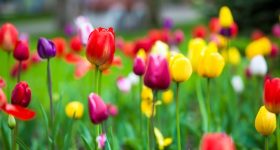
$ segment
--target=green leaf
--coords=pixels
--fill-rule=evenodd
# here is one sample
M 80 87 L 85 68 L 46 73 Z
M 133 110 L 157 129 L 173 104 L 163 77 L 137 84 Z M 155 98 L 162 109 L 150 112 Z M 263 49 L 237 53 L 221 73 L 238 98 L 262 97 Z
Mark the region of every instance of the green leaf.
M 9 137 L 9 135 L 7 133 L 7 129 L 5 129 L 5 125 L 4 121 L 2 121 L 1 128 L 1 137 L 2 135 L 1 139 L 3 140 L 3 145 L 4 143 L 3 147 L 6 149 L 10 149 L 9 145 L 10 145 L 7 137 Z M 4 119 L 3 117 L 2 119 Z
M 30 148 L 28 148 L 28 146 L 18 137 L 16 137 L 16 142 L 20 147 L 21 149 L 26 150 L 30 150 Z
M 48 134 L 48 121 L 49 123 L 48 119 L 47 114 L 43 106 L 42 105 L 41 103 L 40 106 L 40 107 L 44 120 L 46 131 Z
M 83 135 L 81 136 L 83 143 L 84 141 L 84 144 L 87 150 L 92 150 L 92 147 L 91 149 L 90 145 L 84 136 Z

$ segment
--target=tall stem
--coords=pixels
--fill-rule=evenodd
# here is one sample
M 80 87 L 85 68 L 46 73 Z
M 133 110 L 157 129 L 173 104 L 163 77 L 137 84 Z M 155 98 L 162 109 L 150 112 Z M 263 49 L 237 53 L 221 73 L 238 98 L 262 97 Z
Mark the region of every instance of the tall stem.
M 147 119 L 147 150 L 150 150 L 150 121 L 151 120 Z
M 211 115 L 211 110 L 210 95 L 210 78 L 207 78 L 207 96 L 206 103 L 207 107 L 208 121 L 208 128 L 207 126 L 209 132 L 210 129 L 212 116 Z
M 102 72 L 103 71 L 99 70 L 99 74 L 98 85 L 98 95 L 101 96 L 102 84 Z
M 269 150 L 269 139 L 268 138 L 270 137 L 266 136 L 265 137 L 265 148 L 264 146 L 265 150 Z
M 55 149 L 54 136 L 52 130 L 53 132 L 54 124 L 54 112 L 53 105 L 52 90 L 52 83 L 51 76 L 50 63 L 50 59 L 47 59 L 47 76 L 48 86 L 48 90 L 50 101 L 50 115 L 51 125 L 50 130 L 51 128 L 52 142 L 52 148 L 53 150 Z
M 150 149 L 154 149 L 154 117 L 155 103 L 157 99 L 157 95 L 158 91 L 156 90 L 154 90 L 154 94 L 153 98 L 154 96 L 152 103 L 152 110 L 151 114 L 152 112 L 150 119 L 150 136 L 149 134 L 150 138 L 150 142 L 151 140 L 150 145 Z
M 176 86 L 176 119 L 177 135 L 177 150 L 181 150 L 181 143 L 180 128 L 180 121 L 179 106 L 179 84 L 177 81 Z
M 278 116 L 280 116 L 278 113 L 277 116 L 277 130 L 276 128 L 277 134 L 276 132 L 277 136 L 276 134 L 277 138 L 276 137 L 277 140 L 277 150 L 280 150 L 280 128 L 279 130 L 280 126 L 280 117 Z
M 17 83 L 21 82 L 20 81 L 20 78 L 22 65 L 22 61 L 19 61 L 19 65 L 18 68 L 19 66 L 18 70 L 17 79 Z
M 12 83 L 9 83 L 9 79 L 10 75 L 9 76 L 10 62 L 10 58 L 11 52 L 8 52 L 7 55 L 7 65 L 6 63 L 7 67 L 7 75 L 6 79 L 7 83 L 6 86 L 7 84 L 7 93 L 6 91 L 7 95 L 7 99 L 10 99 L 10 92 L 9 85 Z
M 12 146 L 11 144 L 12 147 L 12 150 L 16 150 L 16 133 L 15 129 L 11 129 L 11 133 L 12 137 L 11 135 L 12 140 L 11 138 L 12 142 Z
M 97 94 L 98 87 L 97 89 L 98 85 L 98 69 L 99 71 L 98 66 L 96 66 L 95 69 L 94 82 L 94 90 Z
M 139 129 L 140 133 L 139 131 L 140 135 L 142 141 L 143 136 L 142 127 L 142 122 L 143 120 L 141 112 L 141 99 L 142 85 L 142 78 L 143 77 L 139 76 L 139 107 L 138 105 L 139 109 L 139 113 L 138 111 L 139 115 L 138 113 L 139 117 L 139 121 L 140 129 L 139 127 L 140 131 Z

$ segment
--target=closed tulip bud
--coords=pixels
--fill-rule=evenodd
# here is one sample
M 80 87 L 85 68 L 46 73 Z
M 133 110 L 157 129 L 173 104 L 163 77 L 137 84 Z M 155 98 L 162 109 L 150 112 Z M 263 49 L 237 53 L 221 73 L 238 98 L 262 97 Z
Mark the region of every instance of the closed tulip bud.
M 53 38 L 52 41 L 54 43 L 56 51 L 56 56 L 60 57 L 64 56 L 64 55 L 66 51 L 66 44 L 67 44 L 65 39 L 61 37 L 55 37 L 57 38 Z
M 144 75 L 144 84 L 152 89 L 157 90 L 164 90 L 168 88 L 169 87 L 171 78 L 170 75 L 167 61 L 163 56 L 159 55 L 150 55 L 149 60 L 148 58 L 148 63 L 146 71 Z
M 280 113 L 280 94 L 279 96 L 280 90 L 280 78 L 274 78 L 272 79 L 268 79 L 265 81 L 264 88 L 264 103 L 267 110 L 269 111 L 277 114 Z
M 66 115 L 70 118 L 74 119 L 78 119 L 82 118 L 84 110 L 83 104 L 81 102 L 77 101 L 73 101 L 71 102 L 70 102 L 66 105 L 65 110 Z
M 37 51 L 39 55 L 42 59 L 48 59 L 55 56 L 56 54 L 56 49 L 54 43 L 52 41 L 45 38 L 39 38 L 37 45 Z
M 13 90 L 12 94 L 11 99 L 12 104 L 21 106 L 23 107 L 27 107 L 29 104 L 31 100 L 31 90 L 26 82 L 22 81 L 18 83 Z
M 233 23 L 234 22 L 233 19 L 230 9 L 226 6 L 224 6 L 220 9 L 219 16 L 219 21 L 221 26 L 225 28 L 229 28 Z
M 133 70 L 133 71 L 136 75 L 141 76 L 145 73 L 146 65 L 145 58 L 146 60 L 146 55 L 144 49 L 140 49 L 137 54 L 136 58 L 134 59 Z
M 162 100 L 164 104 L 170 104 L 173 100 L 173 95 L 174 95 L 172 90 L 170 89 L 165 91 L 162 93 Z
M 169 67 L 170 69 L 172 80 L 176 82 L 182 82 L 188 80 L 192 73 L 192 67 L 190 62 L 188 58 L 181 54 L 177 54 L 171 58 L 170 61 Z
M 241 77 L 239 76 L 233 76 L 231 80 L 231 83 L 233 88 L 235 92 L 239 94 L 239 93 L 243 92 L 244 88 L 244 85 Z
M 103 100 L 98 95 L 94 93 L 91 93 L 88 98 L 89 114 L 91 121 L 95 124 L 97 124 L 101 123 L 107 119 L 109 115 L 107 109 L 107 107 Z
M 18 32 L 14 25 L 10 23 L 6 23 L 2 25 L 0 29 L 0 46 L 4 51 L 9 52 L 13 51 L 15 47 L 18 40 Z
M 208 133 L 204 135 L 203 136 L 201 141 L 200 148 L 202 150 L 235 150 L 235 146 L 233 141 L 231 137 L 224 133 Z
M 106 29 L 101 27 L 96 29 L 92 32 L 91 33 L 88 39 L 88 41 L 86 49 L 86 56 L 89 61 L 90 62 L 95 65 L 98 66 L 104 65 L 107 66 L 103 68 L 104 70 L 108 68 L 112 62 L 114 56 L 115 50 L 115 36 L 113 28 Z
M 81 40 L 78 36 L 74 36 L 76 37 L 72 37 L 70 41 L 70 47 L 72 51 L 77 52 L 81 52 L 83 47 Z
M 24 61 L 28 59 L 29 57 L 29 48 L 27 43 L 22 41 L 18 41 L 14 50 L 13 53 L 14 58 L 19 61 Z
M 255 119 L 255 127 L 257 131 L 261 134 L 265 136 L 270 135 L 275 131 L 276 127 L 276 116 L 275 114 L 268 111 L 265 107 L 266 106 L 262 106 L 259 110 Z
M 264 57 L 262 55 L 258 55 L 258 56 L 253 57 L 251 61 L 250 60 L 249 69 L 253 76 L 254 75 L 264 76 L 267 72 L 268 71 L 267 64 Z
M 16 124 L 16 122 L 15 118 L 11 115 L 9 115 L 8 118 L 8 125 L 11 130 L 15 128 Z
M 197 71 L 198 66 L 199 62 L 200 54 L 206 45 L 206 43 L 203 39 L 197 38 L 193 39 L 192 38 L 189 42 L 188 47 L 188 58 L 190 59 L 192 66 L 193 70 L 196 71 Z

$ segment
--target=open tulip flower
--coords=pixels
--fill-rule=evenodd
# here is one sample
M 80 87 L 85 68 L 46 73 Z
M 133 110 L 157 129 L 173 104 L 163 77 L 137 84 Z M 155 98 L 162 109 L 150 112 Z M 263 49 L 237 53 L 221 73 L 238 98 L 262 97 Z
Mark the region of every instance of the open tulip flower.
M 14 49 L 18 40 L 18 32 L 16 28 L 13 24 L 9 23 L 6 23 L 2 25 L 0 29 L 0 49 L 1 47 L 4 51 L 8 52 L 12 52 Z

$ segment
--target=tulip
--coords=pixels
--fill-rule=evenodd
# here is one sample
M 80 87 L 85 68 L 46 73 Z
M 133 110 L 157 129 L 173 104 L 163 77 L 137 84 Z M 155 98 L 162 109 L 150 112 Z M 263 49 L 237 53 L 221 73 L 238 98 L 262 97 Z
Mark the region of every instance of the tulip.
M 231 80 L 231 84 L 235 92 L 239 94 L 242 92 L 243 92 L 244 88 L 244 85 L 241 77 L 236 75 L 237 76 L 233 76 Z
M 37 45 L 37 51 L 39 55 L 42 59 L 48 59 L 55 56 L 56 54 L 56 49 L 54 43 L 52 41 L 45 38 L 39 38 Z
M 184 32 L 181 30 L 178 29 L 174 31 L 176 32 L 173 33 L 174 37 L 174 41 L 176 45 L 178 45 L 184 41 L 185 37 Z
M 275 43 L 273 43 L 271 49 L 270 57 L 275 58 L 277 57 L 279 52 L 279 48 L 277 44 Z
M 144 85 L 141 92 L 141 99 L 144 100 L 152 101 L 153 99 L 153 94 L 152 89 L 151 89 L 148 87 Z
M 28 59 L 29 57 L 29 51 L 28 44 L 22 41 L 18 41 L 14 50 L 13 53 L 14 58 L 19 61 L 24 61 Z
M 11 100 L 12 104 L 17 105 L 24 107 L 27 107 L 29 104 L 31 100 L 31 90 L 26 82 L 22 81 L 23 82 L 19 82 L 15 87 L 12 93 Z
M 235 146 L 233 141 L 231 137 L 224 133 L 208 133 L 204 135 L 203 136 L 201 141 L 200 148 L 202 150 L 235 150 Z
M 192 31 L 192 37 L 195 38 L 205 38 L 207 35 L 207 31 L 206 27 L 199 25 L 201 26 L 196 26 Z
M 164 138 L 164 137 L 158 128 L 155 127 L 154 130 L 155 135 L 159 149 L 160 150 L 164 150 L 165 147 L 167 147 L 172 144 L 172 140 L 173 142 L 172 138 Z
M 275 24 L 272 28 L 272 33 L 276 38 L 280 38 L 280 24 Z
M 70 102 L 66 105 L 65 110 L 66 115 L 70 118 L 74 119 L 78 119 L 82 118 L 84 110 L 83 104 L 81 102 L 77 101 L 73 101 L 71 102 Z
M 166 29 L 171 30 L 173 28 L 174 24 L 173 19 L 169 18 L 164 18 L 163 23 L 163 28 Z
M 259 39 L 265 36 L 265 34 L 260 30 L 257 29 L 253 31 L 251 35 L 251 39 L 254 41 Z
M 0 109 L 1 109 L 6 105 L 7 101 L 6 95 L 4 93 L 1 87 L 0 90 Z
M 132 72 L 130 73 L 129 74 L 126 78 L 128 78 L 126 79 L 130 81 L 131 85 L 138 85 L 136 84 L 140 82 L 138 81 L 140 81 L 138 76 Z M 141 84 L 142 86 L 142 83 Z
M 241 61 L 241 57 L 239 51 L 236 47 L 231 47 L 227 50 L 222 51 L 222 55 L 226 61 L 227 62 L 230 64 L 234 65 L 235 66 L 239 65 Z
M 100 97 L 96 94 L 95 93 L 91 93 L 88 98 L 89 113 L 91 121 L 95 124 L 97 124 L 101 123 L 107 119 L 109 115 L 107 110 L 107 106 L 106 105 L 101 98 L 102 97 Z
M 8 118 L 8 125 L 11 130 L 13 130 L 16 126 L 16 122 L 15 118 L 11 115 L 9 115 Z
M 136 58 L 134 59 L 133 70 L 133 71 L 136 75 L 141 76 L 145 73 L 146 65 L 145 58 L 146 60 L 146 55 L 144 50 L 142 49 L 140 49 L 137 54 Z
M 151 53 L 154 54 L 159 55 L 163 57 L 168 58 L 169 56 L 169 46 L 165 43 L 161 41 L 156 41 L 156 42 L 153 46 L 151 50 Z
M 78 29 L 78 35 L 83 44 L 85 45 L 89 42 L 88 39 L 90 35 L 93 30 L 93 27 L 90 22 L 87 18 L 83 16 L 80 16 L 75 19 L 75 23 Z
M 14 25 L 10 23 L 6 23 L 2 25 L 0 29 L 0 46 L 4 51 L 9 52 L 13 51 L 15 47 L 18 40 L 18 32 Z
M 272 45 L 271 44 L 270 40 L 266 37 L 262 37 L 264 38 L 261 38 L 252 42 L 247 46 L 245 51 L 247 58 L 251 59 L 256 56 L 259 55 L 266 55 L 270 54 Z
M 74 36 L 76 37 L 72 37 L 70 41 L 70 47 L 72 51 L 77 52 L 81 52 L 83 47 L 82 46 L 82 42 L 78 36 Z
M 162 93 L 162 100 L 164 104 L 170 104 L 173 100 L 173 95 L 174 95 L 172 90 L 170 89 L 165 91 Z
M 265 136 L 273 134 L 274 130 L 275 132 L 276 126 L 276 116 L 275 114 L 268 111 L 265 107 L 266 106 L 262 106 L 259 110 L 255 119 L 255 127 L 257 131 L 261 134 Z
M 108 112 L 109 115 L 112 116 L 116 116 L 118 113 L 118 109 L 115 105 L 111 104 L 106 104 Z
M 202 39 L 198 38 L 194 38 L 196 39 L 192 39 L 189 41 L 188 48 L 188 58 L 190 59 L 192 66 L 193 70 L 196 71 L 197 71 L 198 66 L 199 62 L 200 54 L 205 46 L 206 46 L 206 42 Z
M 105 146 L 107 138 L 106 139 L 106 134 L 102 134 L 96 137 L 96 141 L 98 145 L 98 149 L 103 149 Z
M 140 49 L 144 49 L 146 53 L 150 52 L 154 42 L 149 38 L 141 38 L 143 39 L 139 39 L 135 41 L 134 45 L 132 44 L 133 45 L 128 44 L 125 46 L 127 50 L 129 47 L 129 46 L 133 47 L 133 57 Z
M 211 32 L 214 33 L 218 33 L 219 32 L 221 27 L 219 21 L 219 19 L 217 18 L 211 18 L 209 22 L 209 25 L 208 25 Z
M 128 93 L 130 91 L 131 87 L 131 82 L 127 79 L 123 77 L 118 77 L 117 82 L 117 86 L 119 90 L 125 93 Z
M 264 57 L 262 55 L 258 55 L 254 57 L 253 57 L 251 61 L 250 60 L 249 69 L 253 76 L 254 75 L 264 76 L 267 72 L 268 71 L 267 64 Z
M 0 89 L 5 87 L 6 85 L 6 83 L 4 79 L 0 76 Z M 1 105 L 0 104 L 0 106 L 1 106 Z
M 160 55 L 150 55 L 149 57 L 146 71 L 144 75 L 144 84 L 154 90 L 164 90 L 168 88 L 170 84 L 170 75 L 168 67 L 168 64 L 165 58 Z
M 65 39 L 61 37 L 56 37 L 58 38 L 53 38 L 52 41 L 54 43 L 56 51 L 56 56 L 61 57 L 65 54 L 66 48 L 66 41 Z
M 177 54 L 171 58 L 169 66 L 171 74 L 173 81 L 178 82 L 182 82 L 188 80 L 192 73 L 192 67 L 190 62 L 188 58 L 185 57 L 181 54 Z
M 273 113 L 279 114 L 280 112 L 280 94 L 279 96 L 280 88 L 280 78 L 274 78 L 272 79 L 268 79 L 265 81 L 264 88 L 264 103 L 267 110 Z
M 234 22 L 233 19 L 230 9 L 226 6 L 223 6 L 220 10 L 219 15 L 219 19 L 220 25 L 224 28 L 229 28 L 233 23 Z
M 104 70 L 108 68 L 112 62 L 113 60 L 115 49 L 115 36 L 113 28 L 106 29 L 101 27 L 96 29 L 92 32 L 91 33 L 89 37 L 88 42 L 86 49 L 86 56 L 89 61 L 90 62 L 98 67 L 102 65 L 107 66 L 101 69 Z

